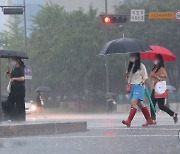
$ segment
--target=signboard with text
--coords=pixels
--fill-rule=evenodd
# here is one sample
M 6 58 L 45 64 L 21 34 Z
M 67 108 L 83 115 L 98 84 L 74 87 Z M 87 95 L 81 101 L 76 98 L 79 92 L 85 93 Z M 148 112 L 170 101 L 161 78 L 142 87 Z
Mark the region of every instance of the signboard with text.
M 132 9 L 131 12 L 130 21 L 133 22 L 144 22 L 145 20 L 145 10 L 143 9 Z
M 148 17 L 149 15 L 149 19 L 174 19 L 175 15 L 175 12 L 149 12 Z

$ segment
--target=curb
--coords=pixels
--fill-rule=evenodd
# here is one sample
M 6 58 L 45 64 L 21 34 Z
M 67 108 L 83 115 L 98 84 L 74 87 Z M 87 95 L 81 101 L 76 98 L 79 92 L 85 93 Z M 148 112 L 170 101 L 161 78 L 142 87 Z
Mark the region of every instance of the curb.
M 49 123 L 28 123 L 16 124 L 0 125 L 0 137 L 10 137 L 25 136 L 29 136 L 46 135 L 52 135 L 68 133 L 81 132 L 87 131 L 87 122 L 68 122 L 64 123 L 60 122 L 51 122 Z

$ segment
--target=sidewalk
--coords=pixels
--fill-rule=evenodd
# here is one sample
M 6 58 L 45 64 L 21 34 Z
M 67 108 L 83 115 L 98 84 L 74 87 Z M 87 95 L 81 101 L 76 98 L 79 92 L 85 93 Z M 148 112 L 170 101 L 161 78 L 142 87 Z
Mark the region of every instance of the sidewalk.
M 0 137 L 7 137 L 24 136 L 28 136 L 45 135 L 52 135 L 68 133 L 79 132 L 87 131 L 87 122 L 68 122 L 50 121 L 26 121 L 28 122 L 18 123 L 2 123 L 0 126 Z

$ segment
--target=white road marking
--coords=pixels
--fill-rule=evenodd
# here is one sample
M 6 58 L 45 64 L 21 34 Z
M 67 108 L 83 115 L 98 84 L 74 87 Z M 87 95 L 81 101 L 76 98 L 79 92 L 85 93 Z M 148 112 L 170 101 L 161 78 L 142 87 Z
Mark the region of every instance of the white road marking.
M 95 129 L 100 130 L 98 129 L 105 130 L 109 129 L 120 130 L 152 130 L 167 131 L 176 131 L 180 130 L 180 129 L 176 128 L 162 128 L 150 126 L 151 127 L 143 127 L 145 128 L 141 127 L 128 127 L 130 128 L 126 127 L 120 127 L 116 125 L 117 126 L 88 126 L 88 129 L 92 130 L 90 129 L 97 130 Z
M 92 135 L 87 136 L 89 135 L 85 136 L 38 136 L 28 137 L 29 140 L 29 138 L 33 139 L 31 138 L 36 139 L 72 139 L 85 138 L 89 138 L 87 139 L 94 138 L 114 138 L 129 137 L 156 137 L 154 138 L 159 137 L 178 137 L 178 133 L 177 135 L 166 135 L 160 134 L 158 135 L 117 135 L 109 136 L 103 135 L 99 135 L 95 136 L 95 135 L 90 136 Z M 17 137 L 13 138 L 1 138 L 1 140 L 7 140 L 11 139 L 12 140 L 27 139 L 27 137 Z

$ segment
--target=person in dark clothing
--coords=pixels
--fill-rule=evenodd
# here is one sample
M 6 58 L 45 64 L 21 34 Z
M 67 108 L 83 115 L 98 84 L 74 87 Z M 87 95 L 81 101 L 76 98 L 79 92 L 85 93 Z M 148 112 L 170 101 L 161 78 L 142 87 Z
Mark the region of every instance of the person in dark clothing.
M 9 118 L 9 120 L 16 121 L 24 121 L 26 120 L 25 107 L 25 85 L 24 68 L 25 66 L 23 62 L 20 58 L 12 58 L 11 61 L 11 63 L 13 67 L 12 72 L 7 72 L 7 73 L 10 78 L 10 84 L 11 86 L 10 91 L 7 101 L 6 113 L 7 111 Z
M 153 88 L 151 96 L 152 101 L 154 105 L 154 108 L 158 102 L 158 105 L 160 109 L 161 110 L 165 112 L 171 116 L 173 119 L 175 124 L 176 123 L 178 122 L 178 114 L 173 111 L 168 107 L 165 104 L 165 99 L 167 98 L 167 94 L 163 96 L 159 97 L 156 96 L 155 89 L 155 85 L 160 81 L 166 81 L 167 79 L 167 73 L 164 65 L 164 61 L 162 55 L 158 54 L 157 54 L 154 61 L 152 62 L 154 62 L 154 66 L 150 74 L 150 75 L 152 82 Z M 152 107 L 150 107 L 151 111 L 151 118 L 153 119 L 153 123 L 156 124 L 156 115 L 153 110 Z
M 37 92 L 38 94 L 36 98 L 37 112 L 35 113 L 40 114 L 41 113 L 45 118 L 44 107 L 44 101 L 42 95 L 40 91 Z
M 36 98 L 36 102 L 38 107 L 42 107 L 44 105 L 42 96 L 40 92 L 37 92 L 38 94 Z
M 113 112 L 114 100 L 112 96 L 109 96 L 107 100 L 108 105 L 107 103 L 108 107 L 108 113 L 112 113 Z

